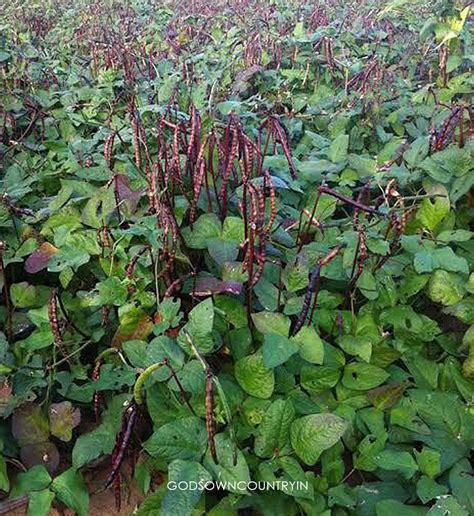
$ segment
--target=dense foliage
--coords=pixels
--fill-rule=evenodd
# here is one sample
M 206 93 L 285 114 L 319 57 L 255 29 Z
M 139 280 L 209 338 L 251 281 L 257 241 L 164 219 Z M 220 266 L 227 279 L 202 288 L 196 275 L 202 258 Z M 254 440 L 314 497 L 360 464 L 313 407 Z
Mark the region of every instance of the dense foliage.
M 0 411 L 0 484 L 6 509 L 28 502 L 29 515 L 47 514 L 52 504 L 86 516 L 94 492 L 111 488 L 118 506 L 132 481 L 145 497 L 138 515 L 242 514 L 375 515 L 474 515 L 472 452 L 474 445 L 474 199 L 473 130 L 472 22 L 468 7 L 449 2 L 265 1 L 46 0 L 34 3 L 3 0 L 0 15 L 0 290 Z M 274 491 L 243 488 L 171 490 L 168 481 L 299 481 Z M 85 473 L 106 467 L 106 480 L 94 483 Z

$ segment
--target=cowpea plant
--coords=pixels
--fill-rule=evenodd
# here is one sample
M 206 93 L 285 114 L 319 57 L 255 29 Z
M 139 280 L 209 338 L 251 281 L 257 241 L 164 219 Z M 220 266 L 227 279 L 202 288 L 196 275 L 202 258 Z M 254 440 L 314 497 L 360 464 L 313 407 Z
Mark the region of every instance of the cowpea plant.
M 473 144 L 470 10 L 440 2 L 331 2 L 243 0 L 208 2 L 82 0 L 75 3 L 51 0 L 26 8 L 7 0 L 0 21 L 6 36 L 0 36 L 0 441 L 0 511 L 27 505 L 29 514 L 47 514 L 52 506 L 86 516 L 110 493 L 110 511 L 131 513 L 130 492 L 138 493 L 137 514 L 356 514 L 473 514 L 474 379 Z M 198 482 L 198 489 L 168 489 L 169 482 Z M 253 482 L 278 482 L 280 490 L 252 489 Z

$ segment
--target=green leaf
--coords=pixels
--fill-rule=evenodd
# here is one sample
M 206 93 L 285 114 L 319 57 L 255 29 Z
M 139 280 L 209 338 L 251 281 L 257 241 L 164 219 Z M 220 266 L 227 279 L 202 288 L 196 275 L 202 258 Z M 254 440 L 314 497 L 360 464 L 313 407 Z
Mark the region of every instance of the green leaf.
M 357 281 L 357 286 L 361 292 L 367 299 L 372 300 L 377 299 L 379 295 L 379 292 L 375 278 L 371 272 L 366 268 L 359 277 Z
M 211 333 L 214 325 L 214 308 L 212 298 L 208 298 L 195 306 L 190 312 L 188 322 L 185 326 L 185 328 L 192 336 L 197 348 L 204 354 L 211 352 L 214 346 L 214 341 Z M 189 350 L 189 345 L 182 331 L 180 334 L 179 342 L 185 349 Z
M 348 158 L 350 167 L 358 172 L 360 178 L 371 176 L 375 174 L 377 168 L 377 164 L 376 160 L 368 157 L 354 154 L 349 154 Z
M 473 231 L 469 231 L 462 229 L 455 230 L 449 230 L 443 231 L 437 236 L 437 240 L 442 243 L 447 244 L 454 242 L 465 242 L 470 240 L 474 235 Z
M 313 326 L 303 326 L 295 336 L 291 337 L 290 341 L 299 345 L 299 355 L 305 360 L 313 364 L 322 364 L 324 359 L 324 347 L 323 342 Z
M 25 340 L 19 341 L 20 346 L 27 351 L 30 352 L 48 347 L 52 345 L 54 340 L 50 325 L 48 324 L 43 324 L 29 335 Z
M 293 448 L 300 459 L 307 465 L 314 465 L 323 451 L 331 447 L 338 442 L 348 427 L 347 422 L 340 417 L 330 413 L 323 413 L 304 416 L 294 421 L 291 426 L 291 443 Z
M 10 483 L 8 475 L 6 461 L 5 462 L 5 458 L 2 454 L 2 456 L 0 456 L 0 489 L 8 493 L 10 490 Z
M 344 386 L 350 389 L 365 391 L 376 387 L 383 383 L 389 378 L 389 374 L 384 369 L 370 364 L 353 363 L 346 366 L 344 372 L 342 382 Z
M 237 381 L 244 391 L 253 396 L 263 399 L 270 398 L 273 392 L 275 383 L 274 371 L 265 367 L 263 357 L 261 353 L 257 353 L 245 357 L 239 360 L 235 363 L 235 376 Z
M 107 409 L 102 415 L 102 423 L 96 428 L 92 432 L 84 433 L 77 438 L 72 453 L 72 463 L 74 468 L 79 468 L 97 458 L 103 454 L 110 454 L 115 444 L 115 437 L 120 427 L 124 408 L 124 403 L 129 400 L 129 395 L 122 394 L 115 396 L 109 401 Z
M 289 335 L 290 325 L 290 319 L 282 314 L 280 313 L 263 311 L 261 312 L 252 314 L 252 319 L 257 330 L 264 334 L 274 334 L 286 337 Z
M 454 252 L 450 247 L 444 247 L 440 249 L 437 249 L 432 252 L 433 268 L 438 268 L 453 272 L 459 272 L 467 274 L 469 273 L 469 267 L 466 259 L 462 257 L 457 256 Z
M 347 353 L 354 356 L 358 356 L 366 362 L 370 362 L 371 357 L 372 353 L 372 343 L 370 338 L 362 336 L 343 335 L 339 338 L 337 342 L 340 347 Z
M 242 328 L 247 326 L 247 317 L 245 308 L 241 301 L 233 297 L 225 295 L 218 295 L 214 297 L 215 307 L 225 314 L 224 316 L 226 320 L 236 328 Z
M 327 152 L 328 158 L 334 163 L 347 159 L 347 154 L 349 142 L 349 136 L 341 133 L 332 141 L 330 146 Z
M 318 395 L 333 387 L 338 383 L 340 376 L 340 372 L 338 367 L 326 366 L 314 366 L 304 365 L 301 369 L 301 383 L 302 387 L 308 390 L 312 395 Z
M 417 494 L 419 498 L 423 504 L 427 504 L 430 500 L 446 495 L 448 491 L 447 487 L 439 484 L 429 477 L 424 475 L 422 475 L 418 481 L 416 488 Z
M 449 472 L 449 484 L 453 494 L 462 506 L 467 509 L 470 514 L 474 514 L 474 478 L 472 475 L 472 468 L 471 464 L 467 458 L 465 458 L 456 463 Z
M 220 463 L 216 465 L 208 449 L 204 461 L 204 465 L 209 472 L 213 475 L 214 479 L 223 482 L 235 482 L 235 488 L 229 487 L 229 491 L 241 494 L 247 493 L 245 487 L 239 489 L 239 482 L 249 483 L 250 479 L 249 469 L 243 453 L 237 449 L 237 463 L 234 465 L 234 445 L 230 439 L 224 434 L 220 433 L 215 436 L 215 441 L 217 456 Z
M 207 249 L 207 241 L 212 238 L 218 238 L 221 234 L 221 223 L 217 215 L 205 213 L 201 215 L 194 224 L 192 229 L 188 227 L 184 228 L 182 232 L 188 246 L 194 249 Z
M 416 215 L 416 219 L 420 221 L 422 227 L 430 231 L 434 231 L 440 223 L 446 216 L 449 212 L 450 209 L 449 202 L 446 198 L 440 197 L 436 197 L 434 201 L 431 199 L 424 199 L 421 203 Z
M 48 489 L 46 489 L 39 491 L 33 491 L 28 494 L 28 516 L 47 516 L 50 512 L 52 502 L 55 498 L 55 494 Z
M 258 428 L 258 433 L 255 440 L 255 453 L 260 457 L 264 457 L 269 458 L 276 454 L 283 455 L 290 451 L 290 427 L 295 415 L 295 411 L 290 400 L 276 400 L 270 406 L 265 413 L 262 421 Z
M 12 490 L 11 495 L 12 498 L 27 493 L 34 491 L 39 491 L 47 488 L 51 482 L 51 478 L 45 466 L 41 465 L 35 465 L 25 472 L 21 472 L 17 475 L 15 484 Z
M 392 450 L 384 450 L 375 457 L 375 462 L 378 468 L 399 472 L 404 478 L 409 479 L 418 471 L 418 467 L 412 455 L 407 452 L 400 452 Z
M 207 443 L 207 434 L 204 422 L 198 418 L 193 416 L 172 421 L 158 428 L 144 444 L 143 447 L 148 453 L 154 457 L 160 457 L 169 461 L 177 459 L 190 460 L 195 460 L 199 461 L 206 451 Z
M 442 304 L 446 306 L 450 306 L 457 303 L 463 299 L 465 291 L 463 284 L 463 279 L 455 274 L 442 270 L 437 270 L 431 275 L 428 287 L 428 295 L 434 302 Z
M 456 498 L 450 495 L 446 495 L 437 499 L 435 504 L 431 507 L 427 514 L 429 516 L 470 516 L 470 513 L 463 507 L 459 503 Z
M 65 442 L 69 442 L 72 437 L 72 431 L 80 422 L 80 413 L 79 408 L 74 408 L 70 401 L 64 401 L 59 403 L 54 403 L 50 405 L 48 414 L 49 418 L 51 434 Z
M 116 208 L 116 202 L 113 188 L 102 188 L 92 197 L 87 202 L 81 213 L 81 219 L 82 223 L 95 229 L 98 229 L 108 222 L 110 216 Z
M 440 460 L 440 452 L 424 447 L 421 452 L 415 451 L 415 455 L 418 466 L 421 472 L 431 478 L 435 478 L 441 471 Z
M 68 268 L 76 270 L 81 266 L 89 262 L 91 256 L 85 251 L 80 249 L 64 246 L 50 257 L 48 264 L 48 271 L 53 272 L 61 272 Z
M 227 241 L 220 238 L 213 238 L 207 240 L 207 247 L 209 254 L 215 261 L 218 265 L 223 266 L 228 262 L 232 262 L 236 260 L 238 255 L 239 250 L 238 243 L 231 241 Z
M 122 305 L 119 309 L 119 318 L 120 324 L 116 332 L 113 337 L 111 346 L 120 348 L 123 343 L 130 340 L 144 340 L 153 332 L 153 322 L 143 309 L 137 307 L 133 304 L 128 304 L 126 305 Z
M 163 483 L 152 493 L 146 497 L 144 501 L 140 505 L 136 513 L 136 516 L 156 516 L 157 514 L 158 508 L 160 508 L 163 500 L 167 493 L 167 487 L 165 483 Z
M 112 276 L 101 282 L 97 283 L 96 288 L 99 294 L 99 298 L 97 302 L 98 305 L 110 305 L 119 306 L 125 304 L 128 294 L 126 285 L 116 276 Z
M 10 292 L 11 300 L 14 306 L 18 308 L 25 308 L 33 306 L 36 304 L 38 295 L 37 290 L 34 285 L 31 285 L 26 282 L 22 282 L 10 285 Z
M 285 267 L 283 277 L 284 284 L 289 292 L 297 292 L 297 291 L 307 287 L 309 280 L 308 276 L 309 274 L 309 266 L 307 257 L 301 253 Z
M 379 501 L 376 505 L 376 516 L 391 516 L 395 515 L 406 516 L 425 516 L 429 510 L 425 507 L 410 505 L 406 505 L 399 501 L 390 499 L 384 499 L 386 500 Z
M 264 309 L 270 311 L 276 311 L 278 308 L 278 302 L 279 290 L 274 284 L 269 281 L 264 277 L 261 277 L 253 289 L 256 295 L 258 300 Z
M 175 340 L 163 335 L 154 338 L 147 346 L 145 361 L 145 366 L 147 367 L 159 362 L 166 358 L 174 369 L 178 370 L 182 368 L 184 364 L 185 356 L 181 348 L 177 344 Z M 153 374 L 153 378 L 159 381 L 167 380 L 170 376 L 170 372 L 168 368 L 161 368 Z
M 74 469 L 70 468 L 54 479 L 51 485 L 51 489 L 56 495 L 59 500 L 74 511 L 80 516 L 87 516 L 89 511 L 89 496 L 88 491 L 81 474 Z
M 297 39 L 301 39 L 305 37 L 306 33 L 304 27 L 304 23 L 302 22 L 297 22 L 293 31 L 293 37 Z
M 414 261 L 414 266 L 417 273 L 422 274 L 427 272 L 431 272 L 434 270 L 435 266 L 434 256 L 433 256 L 432 252 L 424 251 L 420 251 L 415 254 Z
M 187 516 L 193 513 L 193 508 L 199 500 L 204 489 L 205 484 L 213 479 L 210 474 L 203 466 L 197 462 L 178 459 L 170 463 L 168 469 L 167 491 L 161 503 L 161 511 L 155 506 L 155 514 L 174 516 Z M 188 489 L 177 488 L 180 482 L 184 482 L 190 485 Z M 191 482 L 197 483 L 192 486 Z
M 240 243 L 244 241 L 245 237 L 244 235 L 245 231 L 244 222 L 242 218 L 233 216 L 227 216 L 224 221 L 222 231 L 222 239 L 224 240 L 236 242 Z
M 288 338 L 279 335 L 271 334 L 266 334 L 264 337 L 264 342 L 261 350 L 264 366 L 268 369 L 272 369 L 284 363 L 294 354 L 299 350 L 298 346 Z

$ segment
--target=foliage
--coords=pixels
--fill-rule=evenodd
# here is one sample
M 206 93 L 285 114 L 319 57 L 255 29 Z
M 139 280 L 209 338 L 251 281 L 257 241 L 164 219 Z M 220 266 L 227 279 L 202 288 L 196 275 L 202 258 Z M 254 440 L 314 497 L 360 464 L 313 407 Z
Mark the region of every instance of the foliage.
M 474 272 L 473 203 L 472 18 L 469 8 L 446 2 L 194 1 L 49 0 L 26 6 L 7 0 L 0 16 L 0 191 L 0 326 L 1 485 L 7 509 L 26 494 L 30 514 L 47 514 L 52 504 L 64 504 L 79 515 L 88 514 L 91 488 L 83 473 L 105 456 L 111 472 L 102 488 L 112 488 L 120 508 L 124 460 L 135 464 L 133 480 L 146 497 L 137 514 L 357 514 L 474 514 L 474 481 L 470 459 L 474 441 Z M 285 487 L 273 492 L 249 489 L 248 481 L 285 481 Z M 171 483 L 198 481 L 199 489 L 171 489 Z M 205 488 L 211 481 L 230 482 L 225 490 Z

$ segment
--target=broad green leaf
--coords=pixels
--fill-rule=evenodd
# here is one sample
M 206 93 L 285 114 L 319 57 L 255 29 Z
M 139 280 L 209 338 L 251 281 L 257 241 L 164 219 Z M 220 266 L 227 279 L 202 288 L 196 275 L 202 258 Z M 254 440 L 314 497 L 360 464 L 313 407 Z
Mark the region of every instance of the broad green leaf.
M 291 337 L 290 341 L 296 343 L 299 347 L 299 355 L 305 360 L 313 364 L 322 364 L 324 359 L 324 346 L 320 337 L 313 326 L 303 326 L 295 336 Z
M 55 478 L 54 479 L 51 485 L 51 489 L 56 495 L 59 500 L 74 511 L 80 516 L 87 516 L 89 512 L 89 496 L 87 488 L 80 473 L 71 468 Z
M 114 192 L 114 188 L 101 188 L 93 197 L 89 199 L 81 213 L 81 221 L 86 225 L 96 229 L 101 227 L 108 222 L 109 218 L 116 207 L 116 202 Z
M 167 493 L 167 487 L 165 483 L 163 483 L 152 493 L 148 495 L 145 499 L 140 505 L 136 513 L 137 516 L 156 516 L 158 508 L 160 508 L 163 500 Z
M 422 225 L 422 227 L 430 231 L 435 230 L 440 223 L 450 211 L 449 202 L 445 198 L 437 197 L 434 200 L 430 199 L 424 199 L 421 203 L 416 215 L 417 220 L 419 220 Z
M 147 367 L 167 359 L 172 367 L 176 370 L 183 368 L 185 357 L 184 353 L 175 340 L 163 335 L 154 338 L 147 345 L 145 360 L 145 366 Z M 162 368 L 152 374 L 155 380 L 160 381 L 167 380 L 171 374 L 168 368 Z
M 395 515 L 406 516 L 424 516 L 428 513 L 428 509 L 424 507 L 420 506 L 410 505 L 402 503 L 401 501 L 389 499 L 384 500 L 380 501 L 376 504 L 376 516 L 391 516 Z
M 108 404 L 107 410 L 102 413 L 102 423 L 92 431 L 88 433 L 84 433 L 77 438 L 72 453 L 72 464 L 74 468 L 80 468 L 103 454 L 110 454 L 115 444 L 115 437 L 119 430 L 121 423 L 124 404 L 129 400 L 130 396 L 125 394 L 121 394 L 113 397 Z
M 301 383 L 302 387 L 308 390 L 311 394 L 316 395 L 320 394 L 335 386 L 338 382 L 341 374 L 338 367 L 328 366 L 314 366 L 304 365 L 301 370 Z
M 209 254 L 215 261 L 218 265 L 223 266 L 229 262 L 234 262 L 237 258 L 239 251 L 238 243 L 234 241 L 228 241 L 221 238 L 212 238 L 207 240 L 207 247 Z
M 203 421 L 196 417 L 186 417 L 181 419 L 177 419 L 158 428 L 144 444 L 143 447 L 148 453 L 154 457 L 160 457 L 169 461 L 177 459 L 190 460 L 195 460 L 199 461 L 204 454 L 207 446 L 207 434 L 205 425 Z
M 247 326 L 247 317 L 245 308 L 241 301 L 233 297 L 225 295 L 216 295 L 214 299 L 215 306 L 222 312 L 224 312 L 224 316 L 231 324 L 237 328 L 242 328 Z
M 417 494 L 422 503 L 425 504 L 434 499 L 445 495 L 448 493 L 448 489 L 446 486 L 438 484 L 438 483 L 428 476 L 422 475 L 418 481 L 416 486 Z
M 188 246 L 194 249 L 207 249 L 207 241 L 212 238 L 220 237 L 222 228 L 219 218 L 215 215 L 206 213 L 201 215 L 193 225 L 192 229 L 189 227 L 184 228 L 182 232 Z
M 212 458 L 209 449 L 204 459 L 204 465 L 216 481 L 227 482 L 234 482 L 236 486 L 235 489 L 230 485 L 229 491 L 241 494 L 247 493 L 246 488 L 239 485 L 239 482 L 248 483 L 250 480 L 250 472 L 244 454 L 239 450 L 237 450 L 237 462 L 234 464 L 234 445 L 227 435 L 220 433 L 215 436 L 216 453 L 220 464 L 216 464 Z
M 50 513 L 51 505 L 56 495 L 48 489 L 45 489 L 40 491 L 33 491 L 28 494 L 28 516 L 46 516 Z
M 470 514 L 458 501 L 454 496 L 450 495 L 446 495 L 437 499 L 435 503 L 426 514 L 430 516 L 469 516 Z
M 35 491 L 39 491 L 47 488 L 51 482 L 51 477 L 44 465 L 36 465 L 24 472 L 20 472 L 16 478 L 16 481 L 11 493 L 11 498 L 27 493 Z
M 397 403 L 402 396 L 407 387 L 406 383 L 401 382 L 401 383 L 390 384 L 386 385 L 370 390 L 367 394 L 368 398 L 374 406 L 379 410 L 386 410 L 390 408 Z
M 469 513 L 473 513 L 474 509 L 474 479 L 471 474 L 472 468 L 469 460 L 466 458 L 461 460 L 453 466 L 449 472 L 449 484 L 453 494 L 462 506 L 467 509 Z
M 431 275 L 428 287 L 428 295 L 434 302 L 444 304 L 442 305 L 449 306 L 458 303 L 464 296 L 465 291 L 463 285 L 463 279 L 458 275 L 442 270 L 437 270 Z
M 81 249 L 65 246 L 50 257 L 48 263 L 48 271 L 53 272 L 61 272 L 68 268 L 70 268 L 75 271 L 81 266 L 89 262 L 90 256 L 87 252 Z
M 288 338 L 274 334 L 265 334 L 264 341 L 261 351 L 264 365 L 267 369 L 272 369 L 286 362 L 292 355 L 298 351 L 298 346 Z
M 7 471 L 7 467 L 5 459 L 3 455 L 1 456 L 0 457 L 0 489 L 6 492 L 7 494 L 10 490 L 10 483 Z
M 144 340 L 153 332 L 153 323 L 151 319 L 143 309 L 136 307 L 133 303 L 132 305 L 128 304 L 119 308 L 119 318 L 120 324 L 112 339 L 112 346 L 120 348 L 123 343 L 130 340 Z
M 350 167 L 358 172 L 360 178 L 374 175 L 376 171 L 377 165 L 376 160 L 368 157 L 354 154 L 349 154 L 348 157 Z
M 263 399 L 270 398 L 273 392 L 275 383 L 274 371 L 265 367 L 263 357 L 261 353 L 257 353 L 245 357 L 239 360 L 235 363 L 235 378 L 244 391 L 253 396 Z
M 370 362 L 371 357 L 372 353 L 372 343 L 370 338 L 361 336 L 344 335 L 337 340 L 338 344 L 344 351 L 350 355 L 357 356 L 361 358 L 366 362 Z
M 264 334 L 274 334 L 286 337 L 289 335 L 290 326 L 290 322 L 289 318 L 280 313 L 272 312 L 261 312 L 252 314 L 252 319 L 258 331 Z
M 38 350 L 48 347 L 52 345 L 54 340 L 50 325 L 48 324 L 43 324 L 30 334 L 25 340 L 19 341 L 19 345 L 28 352 L 32 352 Z
M 101 282 L 97 283 L 96 288 L 98 290 L 99 298 L 97 301 L 97 305 L 111 305 L 120 306 L 126 303 L 128 294 L 126 285 L 121 280 L 115 276 L 112 276 Z
M 31 285 L 27 282 L 22 282 L 10 285 L 10 294 L 12 303 L 18 308 L 24 308 L 33 306 L 36 304 L 38 295 L 37 290 L 34 285 Z
M 347 422 L 340 417 L 330 413 L 323 413 L 321 414 L 314 414 L 302 417 L 293 421 L 291 425 L 291 444 L 297 455 L 306 465 L 314 465 L 323 451 L 329 448 L 338 442 L 348 427 Z
M 384 450 L 375 457 L 375 462 L 378 467 L 387 470 L 396 471 L 400 473 L 404 478 L 409 479 L 418 471 L 418 467 L 412 455 L 408 452 L 389 450 Z
M 260 457 L 271 457 L 276 454 L 283 455 L 290 450 L 290 426 L 295 416 L 295 411 L 292 404 L 289 400 L 276 400 L 270 406 L 265 413 L 262 421 L 258 428 L 258 433 L 255 440 L 255 453 Z
M 349 143 L 349 136 L 341 133 L 332 141 L 330 146 L 327 152 L 328 158 L 334 163 L 344 160 L 347 156 L 348 147 Z
M 389 378 L 389 374 L 384 370 L 379 367 L 370 364 L 352 363 L 345 367 L 342 382 L 345 387 L 352 389 L 365 391 L 376 387 L 383 383 Z
M 199 500 L 206 484 L 212 480 L 210 473 L 202 466 L 197 462 L 178 459 L 170 463 L 168 469 L 168 489 L 161 503 L 160 515 L 181 516 L 187 516 L 192 513 L 194 507 Z M 180 482 L 188 483 L 189 488 L 185 489 L 177 488 Z M 155 511 L 159 508 L 155 507 Z
M 372 300 L 377 299 L 379 295 L 379 292 L 375 278 L 371 272 L 366 268 L 359 277 L 357 281 L 357 286 L 361 292 L 367 299 Z
M 415 452 L 415 457 L 419 468 L 421 472 L 431 478 L 435 478 L 439 474 L 441 470 L 440 465 L 440 452 L 424 447 L 419 453 L 416 449 Z
M 224 219 L 222 231 L 222 239 L 224 240 L 236 242 L 240 243 L 244 241 L 244 231 L 245 231 L 243 219 L 239 217 L 229 216 Z
M 301 253 L 284 268 L 283 279 L 285 285 L 289 292 L 296 292 L 308 286 L 309 278 L 308 279 L 309 271 L 308 257 Z
M 204 354 L 212 351 L 214 344 L 212 333 L 214 322 L 214 308 L 212 298 L 208 298 L 198 304 L 189 312 L 188 321 L 185 328 L 191 335 L 197 348 Z M 190 352 L 187 340 L 181 331 L 178 341 L 182 347 Z

